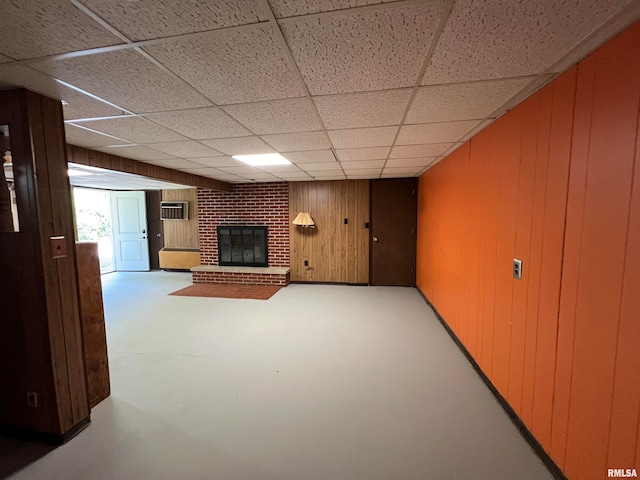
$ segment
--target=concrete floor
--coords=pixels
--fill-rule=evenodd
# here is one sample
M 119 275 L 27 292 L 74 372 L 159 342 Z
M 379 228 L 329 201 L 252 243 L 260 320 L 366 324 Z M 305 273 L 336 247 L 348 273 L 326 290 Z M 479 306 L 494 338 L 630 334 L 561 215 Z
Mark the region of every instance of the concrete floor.
M 492 479 L 547 479 L 552 478 L 415 290 L 410 288 L 309 285 L 289 285 L 267 301 L 176 297 L 166 294 L 190 284 L 190 274 L 157 272 L 149 273 L 112 273 L 103 277 L 113 395 L 93 409 L 91 425 L 68 444 L 49 452 L 21 443 L 22 454 L 31 448 L 38 459 L 9 478 L 18 479 L 298 479 Z

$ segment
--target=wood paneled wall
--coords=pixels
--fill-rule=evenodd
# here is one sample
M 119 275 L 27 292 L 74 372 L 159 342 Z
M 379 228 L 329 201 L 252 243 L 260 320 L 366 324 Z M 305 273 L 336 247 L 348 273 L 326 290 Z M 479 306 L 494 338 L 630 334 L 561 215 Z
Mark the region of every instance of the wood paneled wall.
M 146 163 L 73 145 L 67 145 L 67 154 L 69 162 L 101 168 L 140 175 L 161 180 L 179 184 L 225 191 L 230 191 L 232 187 L 231 184 L 217 180 Z
M 171 189 L 162 191 L 162 201 L 186 201 L 189 203 L 188 212 L 188 220 L 163 220 L 164 247 L 171 248 L 186 248 L 199 249 L 198 217 L 197 190 L 195 189 Z
M 418 284 L 507 401 L 570 479 L 601 479 L 609 468 L 637 468 L 640 457 L 640 294 L 640 49 L 640 23 L 635 24 L 479 134 L 419 179 Z M 523 280 L 512 279 L 512 258 L 523 259 Z
M 9 124 L 21 232 L 0 234 L 0 269 L 3 281 L 0 296 L 3 312 L 0 328 L 0 424 L 63 436 L 88 420 L 89 412 L 82 347 L 72 209 L 65 148 L 62 108 L 60 102 L 23 90 L 0 91 L 0 124 Z M 59 258 L 52 258 L 50 237 L 63 236 L 67 254 Z M 27 392 L 35 392 L 38 398 L 37 406 L 27 405 Z
M 344 181 L 295 182 L 289 184 L 289 195 L 290 223 L 299 212 L 309 212 L 315 223 L 315 228 L 304 228 L 290 224 L 291 251 L 291 281 L 355 283 L 364 284 L 369 283 L 369 231 L 364 224 L 369 221 L 369 182 L 365 180 L 348 180 Z M 303 265 L 306 260 L 309 266 Z

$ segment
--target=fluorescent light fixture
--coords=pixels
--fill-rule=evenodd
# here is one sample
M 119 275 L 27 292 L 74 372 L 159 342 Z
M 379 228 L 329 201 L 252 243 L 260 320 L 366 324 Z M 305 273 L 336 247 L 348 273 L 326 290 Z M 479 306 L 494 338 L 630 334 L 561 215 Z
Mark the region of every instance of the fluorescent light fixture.
M 275 153 L 273 154 L 267 154 L 245 155 L 233 155 L 232 158 L 252 166 L 262 166 L 281 165 L 290 164 L 292 163 L 279 154 Z

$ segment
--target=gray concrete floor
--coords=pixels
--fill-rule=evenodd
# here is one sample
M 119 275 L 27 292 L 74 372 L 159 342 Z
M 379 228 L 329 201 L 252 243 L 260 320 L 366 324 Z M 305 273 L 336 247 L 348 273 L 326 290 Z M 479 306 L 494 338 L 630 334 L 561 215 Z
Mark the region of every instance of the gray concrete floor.
M 190 274 L 154 272 L 150 273 L 112 273 L 103 277 L 112 386 L 112 396 L 93 409 L 91 425 L 71 442 L 48 453 L 10 477 L 17 479 L 368 479 L 545 479 L 552 478 L 414 288 L 311 285 L 289 285 L 267 301 L 174 297 L 166 294 L 190 284 Z

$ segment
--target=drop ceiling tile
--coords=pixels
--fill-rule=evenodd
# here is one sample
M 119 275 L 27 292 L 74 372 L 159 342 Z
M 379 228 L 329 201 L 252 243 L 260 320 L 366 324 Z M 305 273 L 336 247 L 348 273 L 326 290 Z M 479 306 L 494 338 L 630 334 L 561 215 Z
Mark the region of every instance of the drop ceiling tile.
M 451 122 L 424 124 L 406 125 L 401 127 L 396 141 L 396 145 L 410 145 L 430 143 L 439 143 L 456 142 L 469 131 L 481 122 L 477 121 L 461 121 L 457 122 Z
M 2 28 L 0 28 L 0 50 L 5 54 L 18 60 L 112 45 L 120 44 L 124 42 L 110 33 L 66 0 L 49 0 L 45 2 L 38 0 L 21 0 L 19 1 L 3 1 L 1 5 L 2 15 Z
M 128 110 L 138 113 L 192 108 L 211 105 L 210 101 L 176 77 L 166 72 L 133 50 L 123 50 L 54 61 L 49 61 L 33 64 L 35 68 Z
M 189 159 L 189 160 L 202 166 L 218 168 L 223 167 L 236 166 L 241 165 L 239 161 L 234 159 L 229 156 L 219 156 L 221 157 L 201 158 L 193 158 Z
M 333 155 L 330 150 L 313 151 L 289 152 L 282 155 L 290 161 L 297 164 L 304 163 L 331 162 L 335 162 Z
M 161 152 L 139 145 L 120 145 L 116 146 L 108 146 L 95 148 L 96 150 L 113 155 L 144 161 L 157 160 L 166 160 L 174 157 L 165 153 Z
M 375 168 L 380 169 L 385 165 L 385 160 L 365 160 L 363 161 L 357 161 L 343 162 L 345 161 L 340 162 L 344 170 L 364 169 Z
M 148 147 L 158 151 L 170 154 L 174 156 L 183 158 L 206 157 L 213 157 L 222 155 L 221 153 L 196 141 L 179 141 L 175 142 L 164 142 L 145 145 Z
M 250 174 L 254 173 L 257 174 L 261 172 L 259 169 L 246 165 L 238 165 L 240 166 L 220 167 L 219 169 L 224 172 L 233 174 L 242 175 Z
M 228 155 L 244 155 L 251 154 L 274 153 L 273 149 L 257 136 L 252 136 L 248 137 L 244 137 L 217 139 L 205 140 L 201 142 L 219 151 Z
M 335 153 L 341 161 L 351 161 L 370 160 L 385 159 L 389 155 L 390 147 L 374 147 L 370 148 L 339 149 Z
M 167 127 L 193 139 L 208 139 L 247 136 L 252 134 L 241 125 L 231 118 L 217 107 L 202 108 L 149 114 L 145 116 L 151 120 Z
M 118 30 L 133 40 L 143 40 L 217 29 L 260 22 L 268 19 L 260 7 L 259 3 L 254 0 L 217 0 L 213 2 L 206 2 L 191 0 L 179 2 L 164 0 L 108 0 L 80 0 L 84 4 Z
M 348 170 L 346 169 L 344 170 L 347 177 L 352 178 L 352 176 L 379 175 L 381 174 L 382 168 L 374 168 L 372 169 L 356 169 Z
M 552 66 L 551 71 L 558 73 L 563 72 L 581 60 L 600 46 L 609 40 L 615 35 L 623 30 L 640 18 L 640 2 L 635 2 L 618 14 L 602 28 L 595 31 L 593 35 L 581 43 L 575 48 L 569 51 L 557 62 Z
M 72 124 L 65 124 L 65 132 L 66 142 L 70 144 L 90 148 L 100 147 L 110 145 L 115 145 L 127 143 L 124 139 L 117 139 L 111 136 L 100 134 Z
M 171 141 L 185 140 L 185 137 L 154 123 L 142 118 L 129 116 L 120 118 L 88 121 L 82 123 L 82 126 L 124 139 L 131 142 L 141 144 L 155 143 Z
M 307 98 L 291 98 L 264 102 L 230 105 L 222 108 L 242 124 L 257 134 L 272 134 L 321 130 L 322 126 L 315 113 L 312 105 Z
M 314 97 L 313 99 L 324 124 L 327 129 L 338 129 L 383 126 L 400 124 L 411 93 L 411 89 L 392 90 Z
M 553 2 L 552 9 L 548 0 L 534 0 L 511 2 L 503 0 L 458 0 L 455 4 L 426 72 L 422 84 L 436 84 L 531 75 L 545 70 L 626 4 L 630 0 L 594 0 Z
M 269 0 L 269 3 L 276 18 L 283 18 L 345 9 L 356 7 L 385 3 L 393 0 L 309 0 L 302 2 L 298 0 Z
M 163 167 L 171 169 L 194 169 L 202 166 L 190 161 L 185 159 L 159 159 L 157 160 L 145 160 L 145 163 L 149 163 L 154 165 Z
M 287 172 L 277 173 L 273 174 L 280 178 L 286 180 L 294 180 L 311 179 L 311 176 L 305 172 L 299 171 L 297 172 Z
M 270 135 L 264 135 L 260 137 L 280 152 L 293 152 L 313 150 L 328 150 L 331 146 L 326 134 L 321 131 L 316 132 L 306 132 Z
M 411 124 L 458 120 L 478 119 L 487 118 L 508 100 L 533 81 L 535 77 L 515 78 L 459 84 L 420 87 L 408 112 L 405 123 Z
M 66 87 L 49 76 L 34 69 L 21 65 L 13 65 L 0 69 L 0 87 L 23 87 L 35 92 L 48 96 L 57 100 L 64 100 L 69 103 L 63 107 L 64 116 L 65 120 L 69 120 L 107 116 L 121 115 L 122 111 L 70 88 Z
M 401 6 L 393 8 L 309 18 L 296 18 L 281 24 L 281 28 L 296 62 L 311 93 L 316 95 L 390 89 L 413 86 L 425 57 L 428 47 L 443 11 L 443 1 L 437 0 L 422 4 Z
M 223 32 L 214 32 L 209 35 L 175 41 L 147 47 L 145 48 L 151 55 L 180 76 L 219 105 L 251 102 L 304 96 L 305 92 L 298 79 L 271 27 L 257 27 L 250 30 Z
M 419 167 L 423 168 L 432 163 L 437 157 L 424 157 L 420 158 L 411 158 L 389 159 L 384 167 L 388 168 L 411 167 Z
M 317 181 L 326 181 L 341 180 L 345 180 L 346 178 L 344 174 L 340 173 L 341 174 L 329 175 L 313 175 L 312 173 L 312 177 Z
M 380 127 L 357 129 L 337 130 L 327 132 L 336 148 L 356 148 L 365 147 L 388 146 L 392 145 L 398 127 L 392 126 Z
M 385 167 L 382 173 L 386 175 L 391 174 L 395 175 L 400 174 L 415 175 L 419 173 L 424 167 Z
M 391 151 L 389 158 L 403 158 L 426 157 L 432 157 L 441 155 L 454 144 L 452 143 L 434 143 L 434 144 L 399 146 L 394 146 Z
M 255 172 L 257 173 L 244 174 L 238 175 L 241 177 L 248 180 L 263 181 L 267 180 L 270 181 L 277 181 L 280 179 L 276 177 L 267 173 L 261 172 Z
M 268 173 L 272 174 L 277 175 L 281 173 L 300 173 L 301 171 L 299 167 L 294 164 L 289 164 L 285 165 L 278 165 L 264 166 L 259 168 Z
M 336 162 L 331 163 L 327 162 L 321 162 L 319 163 L 304 163 L 298 165 L 301 169 L 308 172 L 331 171 L 342 171 L 339 164 Z
M 418 174 L 408 173 L 394 173 L 384 174 L 384 173 L 379 177 L 384 179 L 387 178 L 405 178 L 416 177 L 417 175 Z
M 376 174 L 365 175 L 347 174 L 347 178 L 351 180 L 362 179 L 362 180 L 367 179 L 375 179 L 380 178 L 380 174 L 378 173 Z

